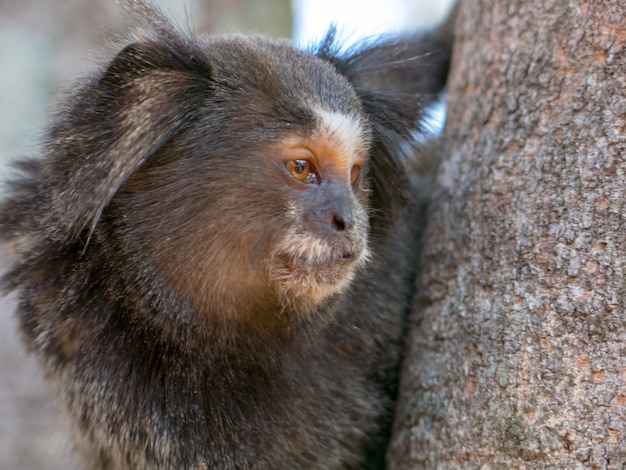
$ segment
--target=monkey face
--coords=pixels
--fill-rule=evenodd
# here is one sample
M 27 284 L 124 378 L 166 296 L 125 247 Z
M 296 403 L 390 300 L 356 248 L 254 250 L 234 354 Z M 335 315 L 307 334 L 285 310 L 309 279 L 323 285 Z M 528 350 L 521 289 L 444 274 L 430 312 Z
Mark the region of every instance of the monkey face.
M 315 303 L 330 295 L 344 290 L 349 284 L 356 269 L 363 264 L 368 257 L 367 241 L 368 221 L 365 209 L 364 188 L 361 175 L 367 154 L 367 142 L 364 129 L 358 119 L 341 113 L 334 113 L 318 109 L 316 113 L 318 122 L 316 130 L 310 137 L 286 139 L 278 145 L 277 152 L 284 164 L 284 175 L 291 195 L 287 205 L 285 230 L 272 250 L 268 264 L 269 275 L 283 292 Z
M 187 126 L 127 180 L 108 211 L 132 256 L 147 254 L 145 272 L 157 271 L 166 278 L 165 284 L 198 305 L 200 311 L 215 311 L 225 305 L 234 306 L 232 315 L 243 316 L 273 304 L 308 310 L 332 295 L 346 290 L 356 270 L 368 260 L 367 167 L 371 132 L 352 87 L 327 64 L 273 44 L 258 49 L 247 43 L 239 45 L 237 61 L 231 55 L 211 57 L 213 79 L 209 88 L 196 90 L 196 107 Z M 255 71 L 242 76 L 239 68 Z
M 228 159 L 203 159 L 184 141 L 164 150 L 166 162 L 148 166 L 132 176 L 114 202 L 126 243 L 139 244 L 133 251 L 149 254 L 168 281 L 200 305 L 201 310 L 212 310 L 212 306 L 237 303 L 241 299 L 255 299 L 256 304 L 279 301 L 308 310 L 332 295 L 346 290 L 357 269 L 364 265 L 369 256 L 366 171 L 368 144 L 366 129 L 356 117 L 319 110 L 314 131 L 288 133 L 277 139 L 272 139 L 260 150 L 240 150 Z M 238 314 L 247 310 L 239 307 Z

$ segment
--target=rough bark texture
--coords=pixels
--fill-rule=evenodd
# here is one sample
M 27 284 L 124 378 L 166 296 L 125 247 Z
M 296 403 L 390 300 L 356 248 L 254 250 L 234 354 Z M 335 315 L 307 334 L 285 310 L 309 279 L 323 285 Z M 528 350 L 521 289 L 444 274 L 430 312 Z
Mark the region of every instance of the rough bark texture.
M 624 274 L 626 255 L 626 4 L 623 0 L 593 1 L 466 0 L 461 7 L 450 86 L 445 156 L 438 173 L 435 199 L 431 206 L 414 312 L 407 346 L 394 439 L 388 458 L 390 469 L 427 468 L 575 468 L 622 469 L 626 464 L 626 288 Z

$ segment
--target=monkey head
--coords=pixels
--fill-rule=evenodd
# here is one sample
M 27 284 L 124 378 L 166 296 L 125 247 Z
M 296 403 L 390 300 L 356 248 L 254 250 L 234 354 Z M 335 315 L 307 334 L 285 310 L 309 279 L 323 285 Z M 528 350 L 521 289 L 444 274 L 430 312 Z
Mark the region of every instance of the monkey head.
M 235 35 L 203 38 L 181 34 L 158 12 L 140 1 L 132 3 L 145 27 L 98 72 L 75 87 L 52 122 L 42 146 L 46 158 L 26 169 L 29 176 L 18 183 L 20 195 L 1 212 L 5 237 L 20 237 L 25 246 L 40 246 L 42 253 L 58 253 L 63 272 L 74 273 L 80 267 L 98 279 L 96 266 L 110 269 L 105 282 L 118 284 L 108 292 L 122 292 L 144 304 L 139 312 L 160 312 L 148 318 L 168 324 L 190 315 L 241 323 L 267 322 L 282 326 L 288 318 L 301 318 L 348 289 L 355 274 L 372 256 L 372 239 L 385 236 L 378 226 L 395 217 L 407 191 L 407 157 L 417 147 L 411 137 L 426 104 L 437 98 L 447 73 L 448 53 L 421 54 L 439 48 L 437 40 L 407 37 L 341 53 L 332 33 L 314 50 L 302 52 L 286 41 Z M 37 254 L 22 250 L 24 263 L 39 263 Z
M 115 128 L 127 127 L 131 141 L 141 132 L 152 141 L 154 122 L 144 123 L 145 115 L 180 127 L 164 144 L 156 147 L 123 182 L 103 212 L 102 230 L 95 229 L 93 242 L 113 235 L 124 260 L 134 259 L 139 271 L 130 275 L 135 279 L 148 272 L 162 279 L 163 285 L 186 298 L 201 311 L 252 322 L 256 311 L 306 311 L 347 288 L 355 272 L 368 259 L 368 156 L 371 138 L 371 128 L 352 85 L 327 62 L 298 51 L 287 43 L 243 37 L 213 38 L 203 44 L 194 71 L 163 66 L 164 56 L 173 61 L 171 51 L 154 43 L 134 44 L 121 51 L 100 79 L 100 87 L 115 87 L 110 93 L 120 94 L 127 109 L 123 121 L 110 123 Z M 154 66 L 136 77 L 137 61 Z M 134 70 L 130 83 L 126 70 Z

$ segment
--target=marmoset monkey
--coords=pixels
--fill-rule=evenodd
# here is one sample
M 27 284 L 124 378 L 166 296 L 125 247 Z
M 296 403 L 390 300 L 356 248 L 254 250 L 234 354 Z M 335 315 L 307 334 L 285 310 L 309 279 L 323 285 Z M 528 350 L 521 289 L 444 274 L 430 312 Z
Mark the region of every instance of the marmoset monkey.
M 20 163 L 22 175 L 12 183 L 0 210 L 0 232 L 16 253 L 16 260 L 4 280 L 6 289 L 18 291 L 18 312 L 25 341 L 39 359 L 74 429 L 76 446 L 89 469 L 308 469 L 369 468 L 383 465 L 399 365 L 405 312 L 408 308 L 416 249 L 416 199 L 412 194 L 410 173 L 419 145 L 414 137 L 426 105 L 437 99 L 447 77 L 451 42 L 440 34 L 381 40 L 344 52 L 331 33 L 312 51 L 299 51 L 287 42 L 254 36 L 197 37 L 178 31 L 157 9 L 139 0 L 127 1 L 142 24 L 136 38 L 99 71 L 76 86 L 53 118 L 44 140 L 42 157 Z

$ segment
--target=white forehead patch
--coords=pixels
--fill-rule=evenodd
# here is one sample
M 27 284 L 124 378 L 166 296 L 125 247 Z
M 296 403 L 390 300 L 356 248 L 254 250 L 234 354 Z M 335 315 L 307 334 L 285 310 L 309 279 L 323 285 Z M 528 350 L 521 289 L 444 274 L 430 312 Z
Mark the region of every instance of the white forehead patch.
M 360 118 L 356 116 L 326 110 L 319 108 L 313 110 L 319 119 L 319 132 L 326 135 L 330 138 L 340 147 L 342 156 L 347 159 L 346 163 L 351 163 L 359 157 L 363 157 L 368 145 L 368 137 L 366 131 Z

